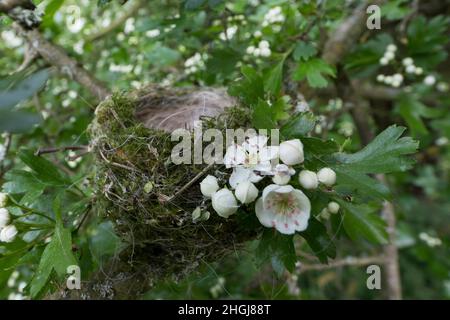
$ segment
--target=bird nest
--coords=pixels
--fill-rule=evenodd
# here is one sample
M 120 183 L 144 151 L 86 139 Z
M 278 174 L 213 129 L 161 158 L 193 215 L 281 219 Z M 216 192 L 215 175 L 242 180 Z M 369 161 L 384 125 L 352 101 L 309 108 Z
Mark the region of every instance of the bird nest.
M 239 213 L 227 219 L 223 219 L 207 206 L 200 191 L 198 176 L 210 174 L 225 180 L 226 168 L 222 165 L 174 165 L 171 160 L 171 150 L 179 141 L 171 141 L 171 131 L 180 127 L 192 128 L 192 121 L 201 118 L 203 128 L 215 128 L 223 131 L 227 128 L 247 128 L 250 122 L 249 111 L 243 107 L 235 106 L 236 102 L 222 91 L 215 89 L 165 89 L 157 87 L 149 87 L 132 93 L 116 94 L 103 102 L 97 107 L 96 116 L 89 129 L 96 162 L 94 185 L 96 189 L 98 212 L 109 218 L 115 223 L 116 231 L 126 245 L 121 254 L 121 260 L 126 261 L 136 272 L 152 274 L 158 280 L 174 277 L 178 279 L 195 269 L 203 262 L 214 262 L 240 247 L 246 241 L 255 237 L 261 228 L 250 208 L 241 207 Z M 209 219 L 195 222 L 191 213 L 199 206 L 203 212 L 211 211 Z

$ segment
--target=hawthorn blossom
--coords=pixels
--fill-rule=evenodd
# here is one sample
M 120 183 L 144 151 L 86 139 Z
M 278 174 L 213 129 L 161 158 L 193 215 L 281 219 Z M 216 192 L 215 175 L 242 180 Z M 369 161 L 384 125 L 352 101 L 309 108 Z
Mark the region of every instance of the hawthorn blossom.
M 268 137 L 260 135 L 249 138 L 242 146 L 235 144 L 229 146 L 224 157 L 224 163 L 227 168 L 234 168 L 229 180 L 230 186 L 234 189 L 240 182 L 249 181 L 254 183 L 259 182 L 263 177 L 260 175 L 270 175 L 272 171 L 272 166 L 271 161 L 277 158 L 279 153 L 278 147 L 272 146 L 267 146 Z
M 8 243 L 13 242 L 18 232 L 17 228 L 13 225 L 9 225 L 1 229 L 0 236 L 0 242 L 4 242 Z
M 272 179 L 275 184 L 280 185 L 285 185 L 290 181 L 291 177 L 295 174 L 295 170 L 292 168 L 284 164 L 277 164 L 273 170 L 274 175 Z
M 284 234 L 292 234 L 298 231 L 302 231 L 306 229 L 308 225 L 308 220 L 310 216 L 311 206 L 310 201 L 302 191 L 295 189 L 290 185 L 281 186 L 273 184 L 266 187 L 263 191 L 263 195 L 257 201 L 255 207 L 255 211 L 260 223 L 266 227 L 272 227 Z
M 281 143 L 279 148 L 280 158 L 282 162 L 288 165 L 294 165 L 302 163 L 304 160 L 304 155 L 303 146 L 302 142 L 298 139 L 295 139 L 291 140 L 285 141 Z
M 319 182 L 320 182 L 327 186 L 331 186 L 335 184 L 336 182 L 336 174 L 332 169 L 328 168 L 323 168 L 318 171 L 317 175 Z
M 211 197 L 219 188 L 218 182 L 216 177 L 212 176 L 213 175 L 209 175 L 205 177 L 200 184 L 200 188 L 202 193 L 205 197 Z
M 239 206 L 235 197 L 231 191 L 225 188 L 223 188 L 212 195 L 212 206 L 218 215 L 224 218 L 228 218 L 228 217 L 236 212 Z

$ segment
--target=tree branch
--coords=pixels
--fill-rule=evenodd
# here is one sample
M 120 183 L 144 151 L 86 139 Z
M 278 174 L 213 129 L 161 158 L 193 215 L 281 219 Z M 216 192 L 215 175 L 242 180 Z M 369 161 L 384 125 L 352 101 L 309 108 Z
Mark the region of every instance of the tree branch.
M 5 13 L 17 22 L 16 28 L 29 44 L 31 50 L 36 52 L 48 63 L 58 68 L 61 73 L 76 81 L 91 92 L 99 101 L 103 100 L 110 95 L 110 92 L 102 82 L 98 80 L 66 53 L 65 50 L 45 39 L 36 28 L 40 24 L 40 19 L 33 11 L 35 7 L 31 1 L 27 0 L 0 0 L 0 13 Z
M 367 15 L 366 10 L 369 5 L 382 5 L 386 0 L 368 0 L 353 10 L 352 14 L 342 22 L 325 43 L 322 58 L 328 63 L 333 65 L 337 64 L 358 41 L 359 38 L 366 28 Z
M 315 271 L 331 269 L 343 267 L 348 266 L 363 266 L 372 264 L 383 263 L 385 259 L 383 255 L 378 256 L 360 257 L 347 257 L 343 259 L 333 261 L 328 264 L 300 264 L 298 268 L 299 274 L 307 271 Z
M 36 50 L 43 59 L 50 64 L 58 68 L 61 74 L 63 74 L 76 81 L 92 93 L 100 102 L 111 94 L 104 84 L 92 75 L 85 69 L 74 59 L 68 56 L 64 49 L 51 43 L 42 36 L 37 29 L 27 30 L 22 29 L 21 33 L 28 42 L 32 48 Z

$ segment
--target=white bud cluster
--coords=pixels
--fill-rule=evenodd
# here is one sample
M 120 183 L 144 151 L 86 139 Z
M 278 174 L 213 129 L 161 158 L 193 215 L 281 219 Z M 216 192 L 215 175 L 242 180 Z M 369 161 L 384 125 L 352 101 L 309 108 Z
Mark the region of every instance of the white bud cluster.
M 237 26 L 229 26 L 225 31 L 220 33 L 219 36 L 219 38 L 223 41 L 229 40 L 233 38 L 237 32 L 238 28 Z
M 386 48 L 384 55 L 379 61 L 380 65 L 382 65 L 384 66 L 389 64 L 395 57 L 395 53 L 397 50 L 397 46 L 393 44 L 389 44 Z
M 411 74 L 419 75 L 423 74 L 423 70 L 421 67 L 417 67 L 414 65 L 414 61 L 411 57 L 407 57 L 402 60 L 402 64 L 405 68 L 406 73 Z
M 273 24 L 282 23 L 285 21 L 285 17 L 280 6 L 276 6 L 276 7 L 270 9 L 265 15 L 262 24 L 263 28 Z
M 424 241 L 429 247 L 434 247 L 442 245 L 442 240 L 436 237 L 433 237 L 428 234 L 424 232 L 421 232 L 419 235 L 420 240 Z
M 377 77 L 377 81 L 385 83 L 386 85 L 390 85 L 397 88 L 398 87 L 403 83 L 404 79 L 403 75 L 399 73 L 397 73 L 393 75 L 387 75 L 379 74 Z
M 195 55 L 187 59 L 184 64 L 185 68 L 185 72 L 187 75 L 195 73 L 200 70 L 204 69 L 205 67 L 205 60 L 207 59 L 207 55 L 205 54 L 201 55 L 198 51 Z
M 3 161 L 6 155 L 6 147 L 2 144 L 0 144 L 0 162 Z
M 261 56 L 262 57 L 268 57 L 271 55 L 271 51 L 269 42 L 265 40 L 263 40 L 259 42 L 258 47 L 253 46 L 249 46 L 246 50 L 246 53 L 254 56 L 257 57 Z
M 0 193 L 0 242 L 4 242 L 8 243 L 13 242 L 18 232 L 17 228 L 14 225 L 10 224 L 11 217 L 9 212 L 7 208 L 3 207 L 7 204 L 8 195 L 4 193 Z
M 152 29 L 150 30 L 149 30 L 145 33 L 146 37 L 150 38 L 154 38 L 159 36 L 161 33 L 159 29 Z

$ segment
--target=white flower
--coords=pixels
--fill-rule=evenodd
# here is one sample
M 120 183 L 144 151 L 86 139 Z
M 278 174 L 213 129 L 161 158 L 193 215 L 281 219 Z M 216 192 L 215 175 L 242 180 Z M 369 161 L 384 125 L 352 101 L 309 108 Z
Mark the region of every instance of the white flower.
M 0 235 L 0 242 L 6 242 L 8 243 L 14 241 L 15 238 L 18 232 L 18 231 L 14 225 L 8 225 L 1 230 Z
M 1 229 L 6 226 L 9 222 L 10 218 L 9 211 L 5 208 L 0 208 L 0 229 Z
M 280 158 L 282 162 L 288 165 L 294 165 L 302 163 L 304 159 L 303 145 L 299 139 L 292 139 L 294 140 L 290 140 L 282 142 L 279 149 L 280 151 Z
M 385 53 L 384 56 L 385 59 L 390 60 L 394 59 L 395 55 L 394 52 L 390 51 L 389 51 Z
M 219 38 L 224 41 L 228 39 L 232 39 L 236 33 L 238 28 L 236 27 L 238 26 L 230 26 L 232 27 L 228 27 L 225 32 L 220 33 Z
M 253 46 L 249 46 L 248 48 L 247 46 L 246 53 L 249 54 L 253 54 L 255 50 L 255 47 Z
M 256 183 L 262 180 L 264 178 L 261 176 L 256 174 L 252 169 L 248 169 L 243 167 L 236 167 L 235 169 L 234 167 L 232 174 L 230 175 L 229 182 L 230 186 L 234 189 L 241 183 L 247 181 L 254 183 Z
M 377 78 L 376 78 L 378 82 L 383 82 L 385 78 L 385 75 L 381 74 L 377 75 Z
M 433 75 L 429 75 L 427 76 L 426 76 L 424 80 L 424 84 L 426 84 L 428 86 L 433 86 L 435 84 L 436 80 L 436 79 Z
M 318 171 L 317 176 L 319 181 L 327 186 L 331 186 L 335 184 L 336 180 L 336 174 L 332 169 L 328 168 L 323 168 Z
M 237 211 L 238 207 L 237 201 L 235 197 L 231 191 L 225 188 L 218 191 L 212 195 L 212 206 L 219 216 L 226 218 L 233 214 Z
M 397 51 L 397 46 L 393 44 L 389 44 L 386 48 L 387 52 L 393 52 Z
M 328 220 L 330 217 L 330 213 L 327 208 L 324 208 L 324 210 L 323 208 L 319 214 L 320 218 L 324 220 Z
M 261 48 L 260 51 L 260 55 L 263 57 L 269 57 L 271 54 L 271 50 L 268 48 Z
M 6 205 L 8 197 L 6 193 L 1 193 L 0 191 L 0 208 L 2 208 Z
M 421 67 L 417 67 L 415 70 L 415 74 L 417 75 L 421 75 L 423 73 L 423 69 Z
M 382 57 L 379 61 L 380 65 L 388 65 L 389 61 L 386 57 Z
M 270 161 L 277 158 L 279 154 L 279 148 L 276 146 L 266 146 L 268 139 L 265 135 L 259 135 L 247 139 L 243 146 L 245 153 L 245 159 L 243 163 L 245 167 L 250 168 L 257 171 L 270 171 L 271 168 Z
M 15 48 L 21 46 L 23 42 L 22 38 L 21 38 L 17 36 L 16 35 L 14 31 L 3 31 L 1 34 L 2 39 L 3 39 L 6 46 L 10 48 Z
M 202 193 L 205 197 L 211 197 L 219 188 L 218 182 L 216 177 L 212 176 L 213 175 L 209 175 L 205 177 L 200 184 L 200 188 Z
M 331 201 L 330 203 L 329 201 L 327 208 L 330 213 L 335 214 L 339 212 L 340 207 L 338 203 L 333 201 Z
M 413 65 L 413 63 L 414 63 L 412 58 L 408 57 L 406 59 L 405 57 L 402 61 L 402 62 L 405 67 Z
M 253 183 L 249 182 L 250 181 L 246 181 L 241 183 L 236 187 L 235 194 L 236 197 L 241 203 L 246 204 L 250 203 L 255 201 L 258 195 L 258 190 Z
M 392 84 L 393 80 L 393 77 L 391 76 L 386 76 L 384 80 L 385 84 Z
M 408 65 L 406 68 L 406 72 L 410 74 L 412 74 L 416 72 L 416 67 L 413 65 Z
M 316 173 L 312 171 L 306 170 L 302 170 L 299 175 L 299 182 L 302 187 L 306 189 L 316 189 L 318 186 L 318 178 Z
M 258 46 L 259 46 L 260 49 L 269 48 L 270 46 L 268 41 L 267 40 L 263 40 L 261 41 L 260 41 Z
M 308 220 L 310 216 L 311 205 L 309 200 L 303 192 L 294 188 L 290 185 L 280 186 L 272 184 L 268 186 L 264 189 L 263 194 L 257 201 L 255 207 L 255 211 L 260 223 L 266 227 L 272 227 L 284 234 L 292 234 L 298 231 L 302 231 L 306 229 L 308 224 Z
M 295 170 L 291 168 L 284 164 L 277 164 L 273 170 L 274 175 L 272 179 L 275 184 L 280 185 L 286 185 L 290 180 L 291 176 L 295 174 Z
M 245 164 L 246 156 L 245 150 L 243 147 L 236 144 L 234 144 L 228 147 L 224 157 L 224 163 L 226 166 L 226 168 L 234 167 Z
M 401 82 L 399 83 L 403 82 L 404 79 L 402 74 L 396 73 L 398 74 L 394 74 L 393 76 L 393 80 L 396 81 Z
M 159 36 L 160 34 L 160 30 L 158 29 L 151 29 L 153 30 L 149 30 L 144 34 L 149 38 L 154 38 Z

